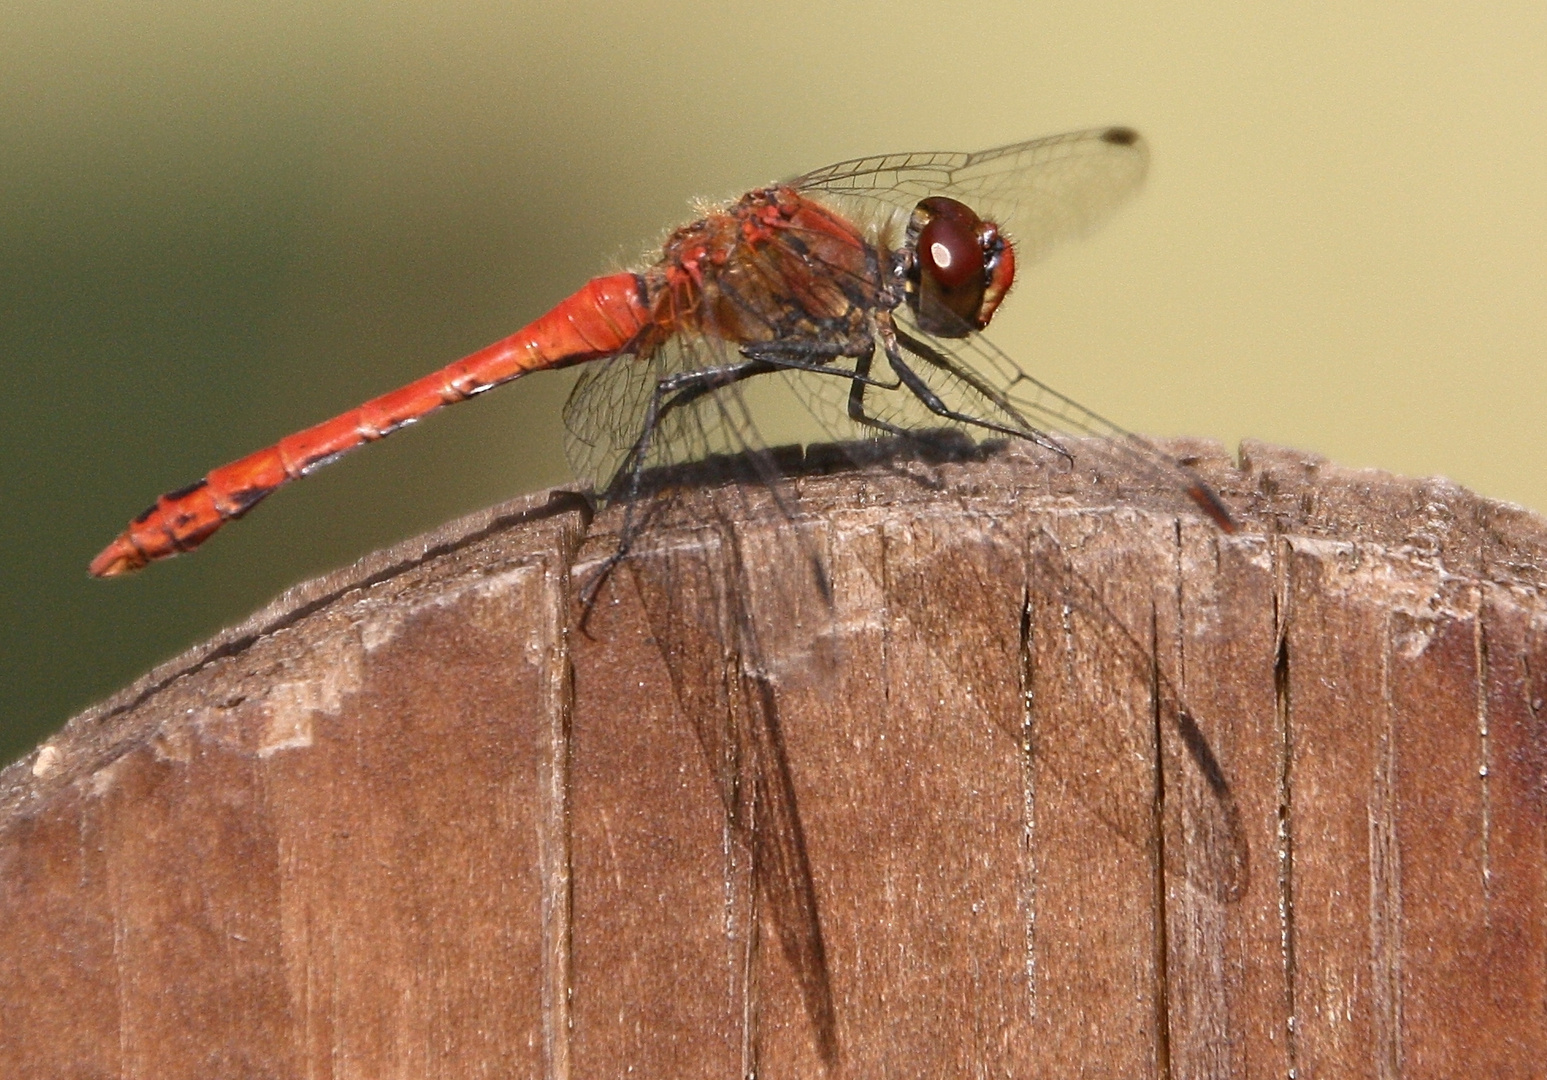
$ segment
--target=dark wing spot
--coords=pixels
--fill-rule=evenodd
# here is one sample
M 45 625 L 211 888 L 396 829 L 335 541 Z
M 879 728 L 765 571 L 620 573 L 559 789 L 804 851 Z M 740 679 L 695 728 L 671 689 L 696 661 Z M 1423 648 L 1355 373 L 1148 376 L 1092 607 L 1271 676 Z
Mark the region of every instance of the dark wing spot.
M 1126 146 L 1135 144 L 1139 138 L 1138 132 L 1130 128 L 1120 127 L 1109 128 L 1101 135 L 1102 140 L 1115 145 Z

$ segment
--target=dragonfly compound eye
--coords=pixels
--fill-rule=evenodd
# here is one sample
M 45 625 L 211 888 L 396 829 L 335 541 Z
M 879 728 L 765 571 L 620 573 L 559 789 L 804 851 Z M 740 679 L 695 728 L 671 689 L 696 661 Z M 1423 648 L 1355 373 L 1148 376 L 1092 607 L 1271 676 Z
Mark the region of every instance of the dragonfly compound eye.
M 947 197 L 931 197 L 917 204 L 909 230 L 913 241 L 914 273 L 910 275 L 908 300 L 922 329 L 944 337 L 963 337 L 986 326 L 1013 281 L 1013 251 L 992 222 L 985 222 L 967 205 Z

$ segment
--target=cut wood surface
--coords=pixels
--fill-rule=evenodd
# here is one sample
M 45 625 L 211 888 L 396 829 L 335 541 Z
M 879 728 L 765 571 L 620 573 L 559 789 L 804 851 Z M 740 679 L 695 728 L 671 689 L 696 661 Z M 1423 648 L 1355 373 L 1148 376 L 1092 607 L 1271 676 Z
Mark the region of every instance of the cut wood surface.
M 620 520 L 559 491 L 500 506 L 292 590 L 257 615 L 88 711 L 0 777 L 0 1076 L 122 1078 L 1051 1076 L 1372 1078 L 1543 1075 L 1547 1031 L 1547 522 L 1446 483 L 1339 469 L 1309 455 L 1248 443 L 1237 466 L 1209 445 L 1173 444 L 1224 494 L 1242 528 L 1227 536 L 1145 478 L 1075 469 L 1015 448 L 839 467 L 815 451 L 781 500 L 705 485 L 663 507 L 587 608 L 578 597 L 613 552 Z

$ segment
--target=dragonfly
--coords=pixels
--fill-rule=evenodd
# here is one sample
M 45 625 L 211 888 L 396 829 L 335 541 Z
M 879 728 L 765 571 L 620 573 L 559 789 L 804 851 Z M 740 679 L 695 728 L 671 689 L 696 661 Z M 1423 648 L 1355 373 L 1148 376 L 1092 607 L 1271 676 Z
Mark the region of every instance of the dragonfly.
M 586 365 L 565 407 L 566 450 L 577 477 L 602 501 L 638 506 L 661 468 L 740 451 L 764 480 L 778 481 L 772 454 L 762 453 L 743 388 L 780 380 L 832 435 L 856 434 L 919 444 L 949 425 L 988 437 L 1021 439 L 1073 464 L 1075 454 L 1110 453 L 1158 483 L 1184 493 L 1220 531 L 1236 531 L 1228 507 L 1191 468 L 1031 376 L 984 335 L 1024 266 L 1099 223 L 1139 189 L 1147 172 L 1148 148 L 1132 129 L 1109 126 L 1030 140 L 983 151 L 890 154 L 844 161 L 744 195 L 671 232 L 656 258 L 636 270 L 599 276 L 518 332 L 394 391 L 214 471 L 190 486 L 161 496 L 91 562 L 91 574 L 111 578 L 196 547 L 283 485 L 438 410 L 530 373 Z M 669 567 L 640 566 L 638 583 L 654 637 L 676 660 L 667 667 L 720 789 L 730 836 L 747 857 L 814 1032 L 819 1056 L 831 1069 L 839 1058 L 836 1011 L 812 872 L 783 736 L 783 672 L 804 662 L 781 642 L 761 639 L 743 587 L 721 588 L 738 678 L 694 681 L 718 673 L 727 651 L 724 628 L 686 603 Z M 1046 603 L 1063 605 L 1066 625 L 1112 647 L 1148 688 L 1153 664 L 1091 588 L 1067 584 Z M 1219 768 L 1162 675 L 1159 713 L 1170 716 L 1215 798 L 1215 832 L 1232 842 L 1240 829 Z M 1091 800 L 1120 833 L 1142 844 L 1151 820 L 1117 795 Z M 1052 540 L 1039 546 L 1039 581 L 1080 581 Z M 1245 888 L 1236 865 L 1227 865 L 1217 895 L 1228 898 Z M 625 517 L 614 559 L 627 552 L 633 519 Z M 1215 845 L 1233 857 L 1240 844 Z
M 1140 471 L 1178 488 L 1223 532 L 1235 525 L 1222 499 L 1186 465 L 1029 375 L 982 335 L 1015 283 L 1016 271 L 1059 241 L 1086 232 L 1139 188 L 1147 169 L 1148 146 L 1132 128 L 1110 127 L 1065 133 L 972 153 L 907 153 L 855 158 L 747 194 L 670 233 L 657 259 L 640 269 L 596 277 L 521 330 L 420 379 L 212 471 L 191 485 L 163 494 L 90 562 L 91 575 L 112 578 L 197 547 L 281 486 L 435 411 L 531 373 L 589 363 L 565 405 L 566 448 L 577 478 L 602 500 L 635 504 L 647 472 L 726 449 L 747 450 L 756 439 L 739 390 L 753 380 L 783 378 L 829 429 L 896 437 L 953 425 L 991 436 L 1026 440 L 1072 462 L 1073 454 L 1056 435 L 1096 436 Z

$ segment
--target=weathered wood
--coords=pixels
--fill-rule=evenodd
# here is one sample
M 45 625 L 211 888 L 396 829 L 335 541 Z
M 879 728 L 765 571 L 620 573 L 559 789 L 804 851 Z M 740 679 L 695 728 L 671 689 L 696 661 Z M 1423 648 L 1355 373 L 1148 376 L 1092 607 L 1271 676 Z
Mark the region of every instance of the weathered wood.
M 561 494 L 515 501 L 291 591 L 264 612 L 84 714 L 0 778 L 0 1074 L 31 1077 L 1064 1075 L 1209 1077 L 1533 1075 L 1547 1053 L 1547 523 L 1447 484 L 1341 470 L 1283 450 L 1248 444 L 1239 470 L 1205 447 L 1190 448 L 1241 516 L 1242 533 L 1224 537 L 1166 492 L 1108 469 L 1094 478 L 1010 449 L 980 460 L 881 464 L 792 481 L 793 520 L 760 498 L 705 488 L 660 513 L 646 546 L 608 578 L 583 623 L 577 591 L 611 550 L 616 522 Z

